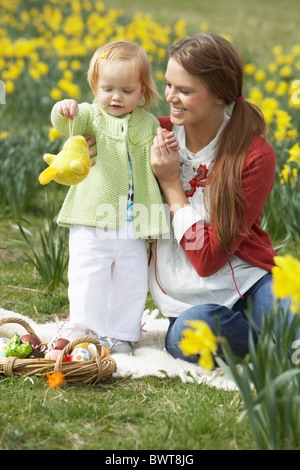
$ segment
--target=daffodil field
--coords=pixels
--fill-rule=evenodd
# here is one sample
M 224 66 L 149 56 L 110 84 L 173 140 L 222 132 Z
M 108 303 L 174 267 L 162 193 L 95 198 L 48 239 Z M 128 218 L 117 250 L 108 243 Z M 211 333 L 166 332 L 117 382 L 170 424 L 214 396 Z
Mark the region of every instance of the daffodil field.
M 64 141 L 62 137 L 50 124 L 50 112 L 55 102 L 65 98 L 73 98 L 80 102 L 93 100 L 86 78 L 89 62 L 95 50 L 105 42 L 122 39 L 139 43 L 149 55 L 155 80 L 162 97 L 161 102 L 151 110 L 157 116 L 167 115 L 169 111 L 163 96 L 168 47 L 182 37 L 191 34 L 183 13 L 176 21 L 166 24 L 159 21 L 159 11 L 155 17 L 144 12 L 131 15 L 124 9 L 110 7 L 108 3 L 96 0 L 50 0 L 43 2 L 36 0 L 0 0 L 0 202 L 1 230 L 0 250 L 7 251 L 0 259 L 4 272 L 17 262 L 28 271 L 28 259 L 34 269 L 34 275 L 27 283 L 21 272 L 18 282 L 23 283 L 22 290 L 37 291 L 41 301 L 41 290 L 48 295 L 35 313 L 38 318 L 40 308 L 46 316 L 51 313 L 67 314 L 67 300 L 65 274 L 67 263 L 67 232 L 56 225 L 56 216 L 67 190 L 53 183 L 46 189 L 39 184 L 38 176 L 45 167 L 43 153 L 58 153 Z M 293 336 L 300 323 L 300 195 L 300 42 L 286 49 L 276 43 L 263 66 L 254 58 L 245 62 L 244 97 L 261 108 L 268 124 L 268 139 L 276 150 L 277 166 L 274 186 L 262 217 L 262 225 L 268 232 L 279 254 L 274 271 L 274 288 L 275 298 L 291 296 L 295 319 L 292 325 L 287 325 L 276 302 L 271 322 L 265 321 L 265 330 L 257 349 L 250 343 L 250 354 L 237 373 L 236 362 L 226 345 L 218 364 L 235 380 L 243 398 L 244 408 L 257 448 L 300 448 L 300 414 L 299 410 L 300 374 L 298 355 L 299 343 L 292 348 Z M 202 344 L 205 330 L 206 338 L 202 363 L 212 366 L 218 343 L 222 338 L 213 338 L 202 324 L 199 332 L 194 324 L 195 331 L 189 330 L 183 342 L 188 351 L 199 352 L 198 340 Z M 3 275 L 0 284 L 0 308 L 23 310 L 26 301 L 12 303 L 3 283 L 14 283 Z M 26 251 L 27 258 L 13 255 L 6 237 L 17 239 L 18 254 Z M 199 20 L 199 30 L 210 31 L 210 26 L 204 18 Z M 238 50 L 239 38 L 228 36 Z M 279 325 L 283 321 L 284 333 L 279 333 Z

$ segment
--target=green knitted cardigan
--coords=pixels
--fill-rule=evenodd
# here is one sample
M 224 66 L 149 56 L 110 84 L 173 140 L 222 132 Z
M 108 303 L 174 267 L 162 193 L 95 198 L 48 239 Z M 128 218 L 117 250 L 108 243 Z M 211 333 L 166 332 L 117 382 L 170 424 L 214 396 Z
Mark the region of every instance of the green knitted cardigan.
M 97 154 L 94 159 L 96 164 L 91 167 L 88 177 L 77 185 L 71 186 L 66 197 L 58 218 L 58 223 L 63 226 L 80 225 L 108 228 L 122 228 L 126 218 L 128 191 L 130 178 L 128 156 L 131 162 L 134 194 L 133 219 L 136 237 L 156 237 L 169 231 L 160 189 L 151 167 L 150 154 L 151 146 L 159 124 L 158 120 L 151 114 L 143 109 L 138 107 L 130 114 L 119 117 L 109 115 L 96 104 L 81 103 L 74 124 L 73 135 L 89 135 L 96 138 Z M 52 109 L 51 120 L 54 127 L 65 136 L 69 136 L 69 120 L 57 112 L 57 103 Z

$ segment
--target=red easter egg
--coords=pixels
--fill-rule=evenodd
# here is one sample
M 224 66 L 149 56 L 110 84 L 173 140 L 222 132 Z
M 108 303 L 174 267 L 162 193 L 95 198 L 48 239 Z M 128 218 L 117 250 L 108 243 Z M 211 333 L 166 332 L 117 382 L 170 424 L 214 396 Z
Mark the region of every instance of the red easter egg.
M 69 340 L 68 340 L 64 338 L 58 338 L 56 344 L 55 349 L 63 350 L 65 346 L 69 343 Z

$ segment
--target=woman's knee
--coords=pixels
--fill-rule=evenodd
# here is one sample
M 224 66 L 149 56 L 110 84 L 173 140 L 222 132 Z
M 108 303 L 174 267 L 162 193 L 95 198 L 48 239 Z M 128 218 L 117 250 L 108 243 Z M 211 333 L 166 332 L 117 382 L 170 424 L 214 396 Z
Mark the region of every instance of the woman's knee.
M 234 312 L 229 308 L 215 304 L 206 304 L 193 307 L 182 313 L 179 317 L 171 319 L 169 328 L 166 337 L 166 349 L 174 357 L 179 357 L 195 364 L 198 360 L 198 356 L 192 356 L 184 357 L 179 347 L 179 343 L 183 336 L 183 331 L 189 327 L 188 322 L 198 320 L 207 323 L 215 335 L 219 335 L 226 338 L 231 347 L 233 353 L 238 356 L 242 357 L 246 355 L 248 351 L 248 346 L 249 324 L 241 312 Z
M 168 352 L 174 357 L 183 359 L 189 362 L 196 363 L 198 362 L 198 356 L 184 356 L 180 348 L 179 343 L 183 336 L 184 329 L 190 328 L 189 321 L 205 321 L 216 335 L 215 318 L 221 306 L 213 304 L 206 304 L 192 307 L 184 312 L 179 316 L 175 318 L 174 317 L 170 318 L 170 324 L 166 336 L 165 345 Z

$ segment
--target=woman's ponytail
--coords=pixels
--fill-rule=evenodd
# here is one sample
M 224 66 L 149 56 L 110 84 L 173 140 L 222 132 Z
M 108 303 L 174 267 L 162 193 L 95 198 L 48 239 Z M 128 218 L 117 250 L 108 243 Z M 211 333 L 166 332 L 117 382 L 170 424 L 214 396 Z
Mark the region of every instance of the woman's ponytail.
M 211 176 L 208 181 L 209 187 L 209 208 L 212 220 L 214 221 L 215 234 L 220 245 L 224 250 L 230 253 L 234 251 L 234 241 L 238 233 L 245 233 L 244 222 L 244 214 L 245 202 L 241 179 L 242 171 L 246 156 L 253 137 L 260 135 L 264 136 L 266 132 L 266 122 L 260 110 L 253 104 L 244 99 L 239 101 L 235 102 L 230 118 L 219 139 L 215 157 L 211 172 Z

